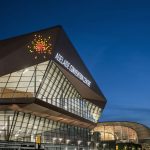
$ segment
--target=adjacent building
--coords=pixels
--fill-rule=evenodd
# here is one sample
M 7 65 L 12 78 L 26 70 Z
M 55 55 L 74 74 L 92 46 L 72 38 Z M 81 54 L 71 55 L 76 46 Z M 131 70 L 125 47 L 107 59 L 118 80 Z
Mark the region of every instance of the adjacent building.
M 129 150 L 127 149 L 131 150 L 133 145 L 133 150 L 137 148 L 134 148 L 135 144 L 141 144 L 143 147 L 143 149 L 149 149 L 150 147 L 150 128 L 144 125 L 134 122 L 120 121 L 122 122 L 116 121 L 113 122 L 104 122 L 98 123 L 97 127 L 95 127 L 93 131 L 95 132 L 99 132 L 101 135 L 101 141 L 106 148 L 106 149 L 110 149 L 112 148 L 114 144 L 112 143 L 122 143 L 123 148 Z M 130 148 L 127 148 L 127 145 L 128 143 Z M 115 147 L 114 147 L 115 149 L 117 148 Z
M 0 140 L 11 141 L 17 141 L 34 142 L 37 135 L 41 135 L 43 143 L 55 143 L 59 142 L 64 143 L 73 143 L 71 144 L 81 143 L 85 144 L 91 140 L 91 131 L 96 125 L 105 106 L 106 100 L 99 88 L 72 44 L 60 25 L 52 28 L 35 32 L 20 36 L 0 41 L 0 53 L 1 51 L 0 60 Z

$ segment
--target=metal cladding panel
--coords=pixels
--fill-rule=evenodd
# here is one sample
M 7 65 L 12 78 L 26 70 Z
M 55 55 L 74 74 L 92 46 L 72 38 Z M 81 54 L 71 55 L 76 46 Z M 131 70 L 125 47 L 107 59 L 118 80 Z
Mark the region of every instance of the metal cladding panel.
M 54 54 L 55 56 L 53 57 L 54 61 L 61 65 L 62 67 L 73 75 L 83 83 L 91 89 L 98 94 L 99 94 L 104 98 L 102 99 L 106 100 L 104 96 L 98 87 L 95 81 L 91 75 L 87 68 L 83 62 L 81 58 L 72 44 L 66 34 L 62 29 L 59 34 L 58 38 L 56 42 Z M 76 75 L 69 70 L 73 70 L 74 68 L 77 74 L 82 74 L 84 77 L 85 78 L 90 81 L 90 86 L 85 83 L 78 77 L 76 77 Z M 56 58 L 58 53 L 59 54 L 63 57 L 63 60 L 58 61 Z M 70 65 L 66 67 L 67 64 L 64 64 L 66 60 L 69 64 Z M 73 69 L 69 69 L 71 68 L 70 66 L 73 66 Z
M 80 81 L 80 83 L 84 83 L 87 87 L 102 97 L 102 101 L 106 104 L 106 100 L 99 88 L 86 67 L 67 36 L 61 26 L 57 26 L 55 27 L 35 32 L 28 34 L 5 40 L 0 41 L 0 49 L 1 53 L 0 58 L 0 76 L 2 76 L 19 70 L 25 68 L 47 61 L 51 59 L 56 62 L 60 64 L 63 68 Z M 43 49 L 42 45 L 36 45 L 38 42 L 38 40 L 48 41 L 46 45 Z M 57 53 L 63 57 L 63 60 L 58 61 L 56 58 Z M 49 49 L 50 53 L 46 51 L 44 51 L 49 45 Z M 71 66 L 73 66 L 74 74 L 70 68 Z M 67 68 L 65 63 L 64 62 L 68 61 L 68 65 Z M 37 51 L 42 49 L 43 51 L 39 53 L 40 52 Z M 84 82 L 85 81 L 89 81 L 88 84 Z M 83 80 L 84 77 L 84 81 Z
M 59 27 L 54 27 L 56 28 L 52 28 L 35 32 L 28 34 L 5 40 L 0 41 L 0 53 L 1 51 L 0 60 L 0 76 L 1 76 L 14 72 L 33 65 L 38 64 L 45 61 L 50 60 L 53 54 L 54 48 Z M 34 48 L 35 45 L 38 40 L 47 40 L 47 46 L 49 46 L 50 53 L 38 53 Z M 50 40 L 49 38 L 50 36 Z

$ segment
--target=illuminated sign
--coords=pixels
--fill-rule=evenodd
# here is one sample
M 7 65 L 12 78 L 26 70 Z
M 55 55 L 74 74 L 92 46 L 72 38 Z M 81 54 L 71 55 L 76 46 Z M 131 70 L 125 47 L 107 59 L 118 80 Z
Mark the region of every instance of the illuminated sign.
M 43 58 L 46 58 L 46 55 L 49 54 L 49 56 L 52 52 L 52 46 L 50 42 L 50 37 L 46 38 L 43 38 L 42 35 L 34 35 L 34 38 L 30 45 L 28 45 L 29 52 L 34 54 L 34 58 L 37 59 L 39 58 L 37 57 L 43 56 Z
M 72 73 L 79 79 L 88 86 L 90 87 L 91 83 L 91 81 L 90 81 L 81 73 L 67 60 L 65 59 L 64 58 L 60 53 L 57 53 L 55 57 L 56 60 L 61 64 L 68 70 Z

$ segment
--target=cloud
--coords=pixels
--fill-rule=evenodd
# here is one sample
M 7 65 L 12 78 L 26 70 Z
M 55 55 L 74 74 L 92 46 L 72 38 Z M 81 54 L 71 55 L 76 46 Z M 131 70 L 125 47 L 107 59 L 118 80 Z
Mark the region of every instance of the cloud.
M 101 121 L 129 121 L 136 122 L 144 124 L 148 126 L 150 126 L 149 113 L 150 115 L 150 108 L 145 108 L 141 106 L 142 107 L 132 107 L 132 105 L 128 106 L 127 105 L 125 106 L 120 105 L 116 104 L 111 104 L 113 105 L 108 105 L 104 111 L 100 120 Z
M 134 107 L 136 106 L 132 107 L 131 105 L 129 106 L 126 105 L 126 106 L 119 105 L 115 104 L 117 105 L 114 104 L 112 105 L 111 105 L 107 107 L 105 107 L 107 108 L 103 110 L 105 111 L 106 110 L 110 110 L 112 112 L 113 111 L 117 111 L 115 110 L 120 111 L 127 111 L 141 113 L 149 113 L 150 115 L 150 108 L 145 108 L 141 106 L 142 107 Z

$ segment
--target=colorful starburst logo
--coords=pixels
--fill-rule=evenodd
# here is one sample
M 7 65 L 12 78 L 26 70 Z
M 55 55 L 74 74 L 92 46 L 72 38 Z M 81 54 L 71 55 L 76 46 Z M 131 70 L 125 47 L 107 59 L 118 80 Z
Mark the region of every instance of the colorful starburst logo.
M 42 56 L 44 58 L 45 58 L 52 53 L 52 48 L 51 39 L 50 37 L 46 38 L 42 38 L 44 37 L 41 35 L 34 35 L 34 39 L 28 47 L 29 52 L 34 54 L 34 58 L 37 59 Z

